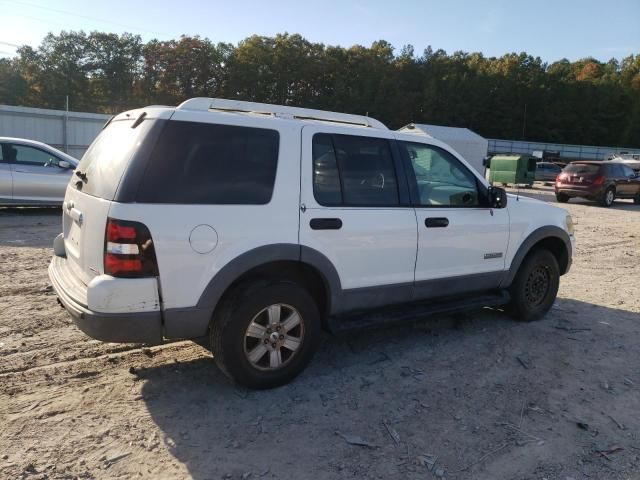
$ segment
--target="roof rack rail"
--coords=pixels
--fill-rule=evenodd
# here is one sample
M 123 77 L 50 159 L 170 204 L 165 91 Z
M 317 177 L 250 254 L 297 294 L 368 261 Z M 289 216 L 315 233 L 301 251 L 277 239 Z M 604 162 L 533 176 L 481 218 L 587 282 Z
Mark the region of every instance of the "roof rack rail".
M 286 118 L 302 120 L 316 120 L 368 127 L 378 129 L 387 130 L 387 127 L 381 122 L 367 116 L 349 114 L 302 108 L 269 104 L 214 98 L 197 97 L 184 101 L 176 108 L 182 110 L 190 110 L 207 111 L 214 110 L 233 113 L 242 113 L 268 115 L 280 118 Z

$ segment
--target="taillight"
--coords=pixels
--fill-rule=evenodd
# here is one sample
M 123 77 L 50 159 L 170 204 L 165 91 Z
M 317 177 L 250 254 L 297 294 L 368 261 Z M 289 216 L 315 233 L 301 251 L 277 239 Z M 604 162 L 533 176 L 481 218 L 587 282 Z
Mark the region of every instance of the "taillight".
M 606 178 L 602 175 L 599 175 L 593 179 L 592 184 L 593 185 L 601 185 L 604 183 L 605 179 Z
M 559 185 L 563 183 L 563 181 L 569 176 L 565 173 L 560 173 L 556 178 L 556 183 Z
M 158 276 L 158 270 L 153 242 L 148 228 L 140 222 L 119 220 L 108 218 L 106 227 L 104 257 L 104 273 L 115 277 L 134 278 Z

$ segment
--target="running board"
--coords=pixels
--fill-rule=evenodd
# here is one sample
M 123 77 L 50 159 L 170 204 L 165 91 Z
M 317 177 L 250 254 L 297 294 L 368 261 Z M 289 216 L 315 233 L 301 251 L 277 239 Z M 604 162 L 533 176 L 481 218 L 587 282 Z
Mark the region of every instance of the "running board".
M 393 325 L 430 316 L 449 314 L 486 307 L 496 307 L 509 303 L 510 297 L 507 291 L 502 290 L 494 293 L 485 293 L 448 300 L 425 303 L 416 303 L 397 305 L 380 309 L 337 317 L 329 317 L 327 323 L 329 331 L 334 334 L 338 334 L 356 330 L 360 330 L 377 327 Z

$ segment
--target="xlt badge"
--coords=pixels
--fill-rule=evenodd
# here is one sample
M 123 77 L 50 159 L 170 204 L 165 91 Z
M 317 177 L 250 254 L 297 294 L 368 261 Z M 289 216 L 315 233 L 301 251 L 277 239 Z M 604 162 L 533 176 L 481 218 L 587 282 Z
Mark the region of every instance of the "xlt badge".
M 491 259 L 500 258 L 504 255 L 503 254 L 502 252 L 495 252 L 493 253 L 485 253 L 484 255 L 484 259 Z

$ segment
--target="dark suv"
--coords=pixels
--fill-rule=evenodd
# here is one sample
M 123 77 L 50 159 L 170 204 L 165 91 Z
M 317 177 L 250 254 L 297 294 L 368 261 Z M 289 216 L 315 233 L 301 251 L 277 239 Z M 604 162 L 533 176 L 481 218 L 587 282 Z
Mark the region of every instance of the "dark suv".
M 556 179 L 555 192 L 557 201 L 563 203 L 574 197 L 581 197 L 597 201 L 602 205 L 607 207 L 611 206 L 616 198 L 622 198 L 633 199 L 635 204 L 640 204 L 640 177 L 626 164 L 592 161 L 582 161 L 580 162 L 573 162 L 565 167 L 562 172 Z

